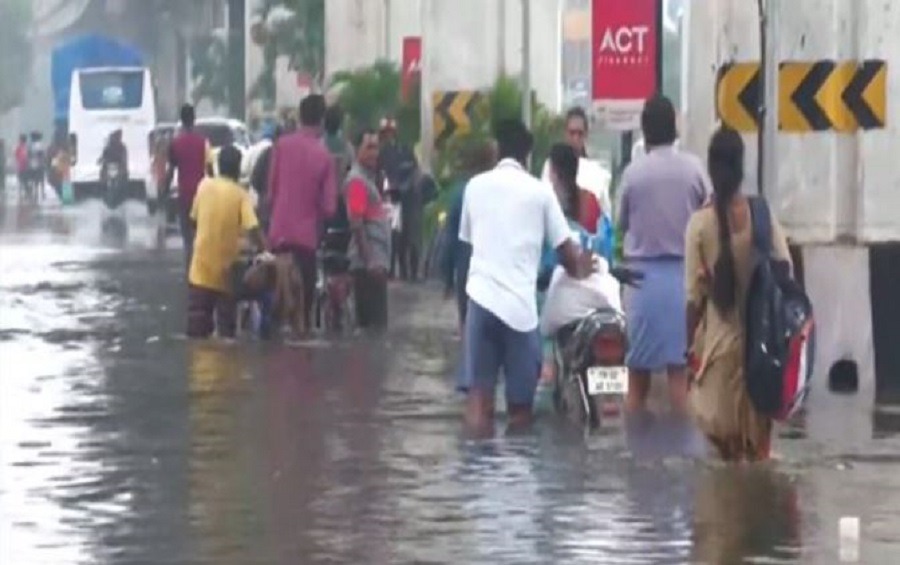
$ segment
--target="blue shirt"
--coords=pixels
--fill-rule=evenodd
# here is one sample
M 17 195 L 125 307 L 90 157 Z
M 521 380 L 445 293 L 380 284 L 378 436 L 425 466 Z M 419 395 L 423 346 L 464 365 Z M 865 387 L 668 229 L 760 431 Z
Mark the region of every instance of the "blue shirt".
M 614 248 L 614 232 L 612 223 L 607 215 L 601 214 L 595 236 L 590 234 L 576 221 L 568 218 L 568 223 L 571 230 L 578 235 L 578 243 L 585 249 L 589 249 L 599 256 L 604 257 L 611 265 Z M 549 244 L 545 243 L 541 261 L 540 273 L 544 276 L 551 276 L 554 268 L 559 264 L 556 251 Z
M 465 189 L 469 179 L 465 178 L 457 181 L 453 187 L 446 227 L 446 245 L 443 260 L 442 271 L 446 288 L 465 288 L 466 281 L 472 252 L 472 248 L 470 244 L 459 239 L 460 226 L 464 199 Z
M 691 214 L 701 207 L 711 192 L 702 161 L 698 158 L 670 147 L 652 148 L 646 155 L 632 162 L 624 171 L 619 190 L 618 222 L 624 234 L 623 252 L 626 259 L 649 259 L 671 257 L 684 257 L 684 236 Z

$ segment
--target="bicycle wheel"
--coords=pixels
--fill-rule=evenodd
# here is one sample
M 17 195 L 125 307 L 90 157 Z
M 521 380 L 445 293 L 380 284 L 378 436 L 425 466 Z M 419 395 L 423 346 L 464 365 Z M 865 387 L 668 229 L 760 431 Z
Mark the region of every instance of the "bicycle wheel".
M 319 288 L 315 293 L 314 316 L 314 322 L 316 329 L 321 331 L 325 326 L 325 319 L 324 319 L 327 297 Z
M 354 331 L 356 328 L 356 312 L 355 295 L 351 290 L 346 297 L 342 306 L 342 320 L 343 330 L 348 333 Z

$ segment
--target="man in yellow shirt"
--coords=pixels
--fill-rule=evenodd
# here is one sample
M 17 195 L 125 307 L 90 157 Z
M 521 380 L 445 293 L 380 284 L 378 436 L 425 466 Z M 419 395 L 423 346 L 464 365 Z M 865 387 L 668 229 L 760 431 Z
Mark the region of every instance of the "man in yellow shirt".
M 241 153 L 236 147 L 226 146 L 219 151 L 218 160 L 219 177 L 203 179 L 193 202 L 190 218 L 195 228 L 194 250 L 189 270 L 188 325 L 188 338 L 209 338 L 217 330 L 220 338 L 233 338 L 236 333 L 236 304 L 232 291 L 229 274 L 231 266 L 238 258 L 243 235 L 246 231 L 260 251 L 265 250 L 266 244 L 260 229 L 249 193 L 238 183 L 241 165 Z

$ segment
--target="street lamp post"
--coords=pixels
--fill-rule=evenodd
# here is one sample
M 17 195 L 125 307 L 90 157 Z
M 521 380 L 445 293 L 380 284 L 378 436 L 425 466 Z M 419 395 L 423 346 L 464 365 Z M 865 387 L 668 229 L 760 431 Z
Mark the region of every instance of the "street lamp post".
M 497 70 L 497 76 L 500 77 L 506 75 L 506 0 L 497 0 L 497 61 L 498 65 Z
M 383 16 L 384 20 L 383 31 L 384 36 L 383 39 L 383 57 L 387 60 L 391 60 L 392 29 L 391 23 L 391 0 L 383 0 Z
M 431 0 L 420 0 L 419 9 L 421 36 L 421 44 L 419 84 L 420 88 L 420 132 L 421 166 L 425 172 L 432 172 L 431 166 L 434 149 L 434 138 L 432 98 L 432 70 L 431 65 L 433 44 L 432 43 L 432 34 L 434 26 L 431 20 L 433 14 Z

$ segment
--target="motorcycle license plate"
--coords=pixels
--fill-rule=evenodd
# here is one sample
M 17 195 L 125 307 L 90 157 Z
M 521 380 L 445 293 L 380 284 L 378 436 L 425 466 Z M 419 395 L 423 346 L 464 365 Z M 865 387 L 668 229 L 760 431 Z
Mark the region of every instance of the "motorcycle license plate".
M 625 395 L 628 391 L 628 371 L 626 367 L 589 367 L 587 370 L 587 386 L 589 395 Z

